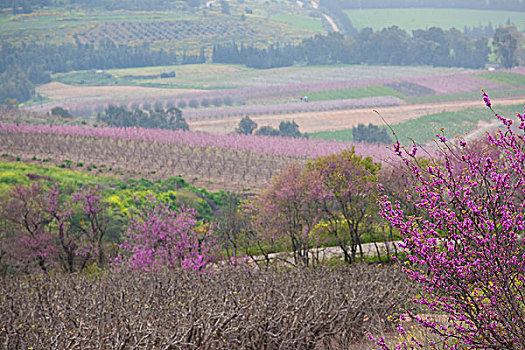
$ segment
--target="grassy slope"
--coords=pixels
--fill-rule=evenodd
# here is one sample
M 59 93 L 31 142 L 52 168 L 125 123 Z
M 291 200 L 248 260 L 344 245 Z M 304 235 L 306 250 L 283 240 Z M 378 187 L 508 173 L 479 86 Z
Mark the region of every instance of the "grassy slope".
M 324 91 L 306 92 L 302 94 L 308 96 L 309 100 L 312 101 L 336 100 L 343 99 L 354 99 L 367 97 L 390 96 L 395 96 L 401 98 L 405 95 L 391 88 L 382 86 L 370 86 L 368 87 L 361 87 L 344 89 L 340 89 Z
M 0 160 L 0 195 L 7 192 L 14 184 L 27 185 L 31 183 L 26 174 L 35 174 L 47 177 L 52 181 L 44 181 L 48 186 L 57 182 L 66 190 L 73 190 L 85 185 L 98 185 L 103 191 L 102 199 L 126 212 L 128 208 L 134 206 L 134 195 L 136 194 L 139 198 L 144 196 L 148 193 L 155 193 L 158 197 L 171 200 L 176 206 L 185 205 L 195 208 L 201 216 L 207 219 L 212 219 L 212 209 L 207 200 L 216 206 L 220 206 L 226 203 L 226 195 L 223 191 L 212 193 L 190 185 L 180 177 L 163 180 L 151 181 L 144 179 L 130 179 L 123 181 L 113 176 L 94 174 L 103 169 L 93 168 L 93 173 L 86 173 L 78 170 L 88 168 L 87 165 L 67 164 L 65 163 L 61 166 L 71 166 L 71 169 L 54 166 L 48 166 L 18 162 L 8 162 Z M 11 157 L 4 154 L 1 159 L 10 159 Z
M 358 9 L 356 10 L 346 10 L 345 12 L 355 27 L 359 29 L 370 27 L 376 30 L 395 25 L 401 28 L 409 31 L 417 29 L 426 29 L 434 26 L 446 29 L 454 27 L 461 30 L 466 26 L 471 26 L 488 25 L 490 21 L 494 27 L 505 25 L 508 19 L 517 26 L 519 30 L 525 30 L 525 23 L 523 19 L 524 14 L 519 12 L 503 11 L 493 11 L 457 9 Z
M 482 79 L 486 79 L 505 86 L 514 86 L 525 85 L 525 75 L 505 72 L 490 72 L 486 73 L 478 74 L 475 77 Z
M 302 16 L 295 15 L 282 13 L 278 13 L 271 16 L 272 20 L 286 23 L 297 29 L 302 29 L 307 30 L 313 32 L 323 32 L 325 31 L 319 19 L 317 18 Z
M 461 93 L 441 95 L 432 95 L 417 97 L 411 97 L 405 98 L 405 101 L 412 103 L 424 103 L 439 102 L 454 101 L 469 100 L 478 99 L 480 95 L 480 92 L 471 92 L 467 93 Z M 502 97 L 525 96 L 525 88 L 515 88 L 517 89 L 512 89 L 496 90 L 490 91 L 490 96 L 493 98 L 499 97 L 504 98 Z

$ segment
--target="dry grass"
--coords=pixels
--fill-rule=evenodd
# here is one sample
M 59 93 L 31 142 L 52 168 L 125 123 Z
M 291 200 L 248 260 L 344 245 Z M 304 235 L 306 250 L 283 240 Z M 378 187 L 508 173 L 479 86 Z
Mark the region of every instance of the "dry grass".
M 338 111 L 318 112 L 301 113 L 280 115 L 281 114 L 271 115 L 249 116 L 260 126 L 269 125 L 277 128 L 281 120 L 295 120 L 302 132 L 314 132 L 332 130 L 341 130 L 351 128 L 358 125 L 359 123 L 366 124 L 371 123 L 377 125 L 383 125 L 383 122 L 377 114 L 370 108 Z M 444 112 L 456 111 L 468 108 L 482 106 L 482 99 L 474 101 L 448 102 L 417 104 L 378 108 L 376 109 L 389 124 L 397 124 L 412 119 L 416 119 L 425 115 Z M 226 134 L 234 131 L 242 117 L 231 118 L 193 121 L 189 121 L 190 129 L 196 131 L 201 131 L 218 134 Z M 498 99 L 497 104 L 501 106 L 518 104 L 523 102 L 523 98 L 508 98 L 506 99 Z

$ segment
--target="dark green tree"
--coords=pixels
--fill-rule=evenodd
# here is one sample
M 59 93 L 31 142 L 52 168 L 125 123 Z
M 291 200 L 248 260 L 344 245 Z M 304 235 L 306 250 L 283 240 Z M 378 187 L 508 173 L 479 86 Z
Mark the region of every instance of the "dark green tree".
M 97 121 L 104 122 L 111 126 L 122 127 L 132 127 L 153 128 L 177 130 L 189 130 L 189 127 L 185 119 L 183 118 L 181 110 L 175 107 L 172 107 L 168 109 L 163 109 L 159 107 L 152 110 L 144 110 L 137 108 L 132 112 L 121 106 L 109 105 L 103 113 L 99 113 L 97 117 Z
M 257 129 L 257 123 L 252 120 L 247 116 L 244 117 L 244 118 L 240 120 L 238 127 L 235 130 L 236 133 L 241 134 L 246 134 L 244 135 L 252 134 L 255 129 Z
M 367 127 L 363 124 L 359 124 L 358 126 L 353 128 L 352 131 L 354 141 L 356 142 L 375 143 L 390 144 L 392 141 L 391 137 L 388 134 L 386 130 L 370 123 Z
M 296 121 L 281 121 L 279 126 L 279 130 L 280 136 L 287 137 L 292 137 L 296 138 L 298 137 L 302 137 L 302 135 L 300 131 L 299 130 L 299 126 L 294 122 Z
M 173 129 L 176 130 L 180 130 L 187 131 L 189 130 L 189 126 L 186 121 L 184 117 L 183 119 L 182 113 L 176 113 L 175 118 L 173 124 Z M 177 111 L 180 112 L 180 110 Z
M 59 116 L 63 118 L 68 118 L 72 117 L 71 113 L 68 110 L 58 106 L 51 109 L 51 115 L 55 116 Z
M 12 101 L 16 99 L 18 103 L 28 101 L 34 96 L 34 85 L 29 80 L 24 72 L 19 67 L 11 66 L 6 69 L 0 76 L 0 104 L 8 99 Z
M 516 52 L 518 47 L 518 42 L 514 33 L 517 29 L 514 27 L 506 27 L 502 28 L 498 28 L 495 33 L 493 40 L 494 50 L 496 55 L 501 62 L 505 68 L 510 68 L 517 65 L 518 61 L 516 56 Z
M 268 136 L 280 136 L 280 134 L 279 130 L 269 126 L 264 126 L 255 131 L 255 135 Z

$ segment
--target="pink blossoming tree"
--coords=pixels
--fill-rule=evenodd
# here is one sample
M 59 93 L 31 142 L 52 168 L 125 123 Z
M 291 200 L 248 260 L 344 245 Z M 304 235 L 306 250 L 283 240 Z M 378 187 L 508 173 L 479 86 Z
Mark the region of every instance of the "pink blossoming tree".
M 436 135 L 441 157 L 424 164 L 417 157 L 417 146 L 406 152 L 397 141 L 394 146 L 394 150 L 404 162 L 417 181 L 416 194 L 408 198 L 424 215 L 418 216 L 405 214 L 400 203 L 392 202 L 385 194 L 380 200 L 381 213 L 401 233 L 409 261 L 405 268 L 407 274 L 421 289 L 420 296 L 413 301 L 422 306 L 426 314 L 408 314 L 441 340 L 440 347 L 447 348 L 493 349 L 525 349 L 525 251 L 523 241 L 525 229 L 525 119 L 524 115 L 517 114 L 517 127 L 513 126 L 514 120 L 495 114 L 505 127 L 488 136 L 490 147 L 474 153 L 462 139 L 457 144 L 447 140 L 444 134 Z M 409 338 L 397 348 L 423 348 L 423 344 L 406 334 Z M 442 321 L 428 315 L 433 313 L 444 314 L 448 320 Z M 492 104 L 487 94 L 483 93 L 483 98 L 488 108 L 492 109 Z M 381 338 L 378 343 L 384 349 L 389 348 Z M 401 334 L 406 332 L 399 326 Z
M 82 188 L 70 197 L 61 194 L 58 183 L 46 189 L 41 182 L 34 182 L 27 186 L 16 185 L 12 188 L 5 203 L 0 211 L 0 216 L 4 223 L 3 237 L 5 241 L 6 253 L 9 257 L 11 267 L 27 272 L 36 269 L 46 272 L 51 268 L 60 268 L 68 273 L 84 269 L 89 263 L 98 262 L 99 266 L 103 266 L 103 257 L 102 240 L 106 231 L 105 222 L 105 211 L 100 199 L 99 190 L 95 185 Z
M 147 197 L 145 202 L 138 206 L 138 212 L 133 216 L 120 246 L 121 252 L 113 264 L 117 269 L 128 268 L 135 270 L 151 271 L 167 267 L 182 268 L 192 271 L 203 271 L 214 259 L 217 247 L 212 238 L 212 230 L 203 224 L 198 226 L 195 210 L 182 207 L 177 211 L 170 209 L 169 204 L 161 201 L 152 195 Z
M 278 247 L 291 250 L 293 254 L 293 260 L 295 265 L 316 265 L 316 256 L 312 254 L 312 248 L 318 247 L 322 242 L 314 230 L 316 226 L 320 221 L 323 215 L 322 206 L 322 199 L 323 193 L 321 177 L 318 171 L 305 171 L 301 165 L 294 163 L 273 178 L 267 189 L 260 194 L 251 204 L 250 209 L 262 248 Z

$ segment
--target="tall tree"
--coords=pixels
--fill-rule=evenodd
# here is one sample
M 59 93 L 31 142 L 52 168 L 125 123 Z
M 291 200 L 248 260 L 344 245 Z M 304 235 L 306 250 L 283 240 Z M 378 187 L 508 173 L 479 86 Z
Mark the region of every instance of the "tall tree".
M 352 263 L 356 261 L 358 251 L 362 254 L 362 235 L 371 228 L 374 212 L 378 213 L 375 202 L 377 197 L 376 193 L 377 175 L 380 169 L 380 164 L 376 163 L 369 157 L 364 158 L 356 154 L 354 148 L 337 154 L 319 158 L 309 164 L 309 170 L 319 173 L 321 181 L 324 217 L 327 223 L 327 229 L 342 250 L 345 262 Z
M 322 243 L 314 230 L 322 216 L 321 198 L 322 190 L 319 173 L 315 171 L 305 172 L 302 166 L 296 164 L 292 164 L 275 177 L 272 180 L 267 189 L 257 196 L 251 207 L 253 215 L 254 224 L 258 230 L 259 235 L 265 246 L 278 246 L 292 250 L 295 264 L 308 266 L 316 263 L 315 254 L 311 253 L 311 248 L 317 247 Z
M 506 27 L 502 28 L 498 28 L 494 35 L 493 41 L 496 55 L 501 62 L 505 68 L 512 68 L 518 64 L 516 53 L 518 46 L 518 41 L 514 32 L 516 27 Z

